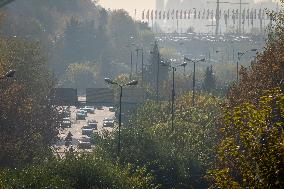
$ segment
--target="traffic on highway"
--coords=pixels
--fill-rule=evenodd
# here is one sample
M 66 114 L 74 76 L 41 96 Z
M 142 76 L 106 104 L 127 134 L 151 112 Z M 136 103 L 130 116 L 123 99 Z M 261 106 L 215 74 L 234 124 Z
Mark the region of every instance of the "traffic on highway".
M 74 106 L 68 107 L 64 106 L 66 107 L 62 107 L 63 111 L 63 116 L 64 116 L 62 124 L 60 127 L 59 135 L 58 137 L 59 139 L 54 146 L 56 153 L 63 154 L 68 151 L 75 151 L 80 152 L 84 151 L 90 153 L 95 146 L 95 142 L 91 139 L 95 134 L 102 135 L 104 131 L 112 132 L 116 128 L 115 119 L 115 113 L 113 107 L 98 106 L 97 107 L 91 106 L 86 106 L 82 108 L 77 108 Z

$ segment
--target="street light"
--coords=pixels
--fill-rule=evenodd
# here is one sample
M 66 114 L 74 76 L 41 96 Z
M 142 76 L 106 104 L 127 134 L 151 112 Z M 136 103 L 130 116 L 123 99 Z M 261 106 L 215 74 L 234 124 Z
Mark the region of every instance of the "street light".
M 137 61 L 138 59 L 138 54 L 140 50 L 141 52 L 141 63 L 142 69 L 141 73 L 142 77 L 141 75 L 142 79 L 141 77 L 142 85 L 143 86 L 144 81 L 143 83 L 144 77 L 144 69 L 143 71 L 144 67 L 144 51 L 143 46 L 142 48 L 138 48 L 136 49 L 137 55 Z M 137 70 L 137 65 L 136 68 Z
M 14 70 L 9 70 L 7 73 L 0 77 L 1 80 L 7 78 L 11 78 L 15 76 L 13 75 L 17 72 Z
M 156 102 L 160 101 L 159 100 L 159 78 L 160 66 L 161 62 L 163 65 L 163 61 L 161 61 L 160 54 L 160 53 L 158 49 L 157 56 L 158 56 L 157 59 L 157 68 L 156 83 Z M 150 54 L 154 54 L 154 51 L 150 51 Z
M 183 67 L 184 71 L 184 77 L 186 74 L 185 67 L 188 65 L 187 62 L 185 62 L 181 64 L 178 66 Z
M 177 69 L 177 67 L 180 67 L 188 65 L 186 64 L 188 63 L 183 63 L 177 66 L 174 66 L 171 64 L 167 64 L 163 61 L 161 61 L 161 65 L 163 66 L 167 66 L 171 68 L 172 70 L 172 97 L 171 102 L 172 100 L 171 109 L 171 121 L 172 131 L 174 131 L 174 108 L 175 92 L 175 72 Z M 171 61 L 172 63 L 172 60 Z
M 259 49 L 251 49 L 249 50 L 248 50 L 244 52 L 238 52 L 238 56 L 237 67 L 237 83 L 239 80 L 239 64 L 242 56 L 249 52 L 255 52 Z
M 130 56 L 131 54 L 130 58 L 131 70 L 130 76 L 130 79 L 132 79 L 133 73 L 133 50 L 132 46 L 133 48 L 136 44 L 133 42 L 135 38 L 132 36 L 130 38 L 130 43 L 125 46 L 129 48 L 130 48 Z M 137 63 L 136 66 L 137 68 Z
M 109 78 L 105 78 L 105 82 L 109 84 L 116 85 L 120 87 L 120 91 L 119 106 L 119 128 L 118 145 L 118 150 L 117 148 L 118 152 L 117 153 L 119 158 L 120 154 L 121 148 L 121 133 L 120 135 L 121 131 L 121 106 L 122 94 L 122 90 L 124 86 L 133 86 L 138 84 L 138 81 L 134 80 L 129 82 L 129 83 L 124 84 L 120 84 L 116 82 Z
M 205 58 L 199 59 L 197 59 L 193 60 L 186 57 L 184 57 L 184 61 L 186 61 L 193 62 L 194 66 L 193 77 L 193 88 L 192 103 L 193 107 L 195 104 L 195 84 L 196 80 L 195 75 L 196 75 L 195 73 L 196 63 L 201 62 L 205 62 Z

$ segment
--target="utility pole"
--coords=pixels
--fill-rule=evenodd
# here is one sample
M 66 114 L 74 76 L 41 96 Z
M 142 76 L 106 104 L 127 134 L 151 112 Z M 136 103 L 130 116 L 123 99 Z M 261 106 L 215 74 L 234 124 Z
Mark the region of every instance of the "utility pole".
M 116 85 L 120 88 L 119 105 L 119 117 L 118 134 L 118 141 L 117 152 L 117 156 L 120 157 L 121 147 L 121 134 L 122 118 L 122 107 L 121 109 L 122 105 L 123 88 L 123 87 L 130 86 L 134 86 L 138 84 L 138 81 L 134 80 L 129 82 L 129 83 L 124 84 L 120 84 L 113 80 L 109 78 L 105 78 L 105 82 L 109 84 Z
M 215 35 L 218 35 L 219 34 L 220 20 L 220 4 L 226 4 L 230 3 L 225 1 L 224 2 L 220 2 L 220 0 L 217 0 L 216 3 L 217 7 L 216 8 L 216 17 L 215 15 L 216 20 Z M 212 3 L 209 1 L 207 1 L 207 3 Z
M 174 131 L 174 109 L 175 93 L 175 74 L 176 68 L 174 67 L 172 67 L 172 78 L 173 76 L 172 81 L 172 105 L 171 110 L 172 118 L 171 122 L 172 120 L 172 126 L 171 124 L 172 128 L 172 131 Z
M 133 69 L 133 53 L 131 49 L 131 68 L 130 79 L 132 79 Z
M 140 50 L 141 52 L 141 83 L 143 90 L 144 88 L 144 51 L 143 46 L 142 48 L 138 48 L 136 49 L 137 55 L 137 62 L 138 60 L 138 56 Z M 143 92 L 143 99 L 144 97 L 144 90 Z
M 137 76 L 138 70 L 138 62 L 139 54 L 139 50 L 136 49 L 136 71 L 135 72 Z
M 220 16 L 219 14 L 220 8 L 220 1 L 218 0 L 217 1 L 216 16 L 216 22 L 215 35 L 218 35 L 219 31 Z
M 172 132 L 174 131 L 174 127 L 175 111 L 175 94 L 176 96 L 175 91 L 175 72 L 177 71 L 177 67 L 184 67 L 184 69 L 187 64 L 185 61 L 184 63 L 179 65 L 176 67 L 172 65 L 172 59 L 170 64 L 166 64 L 163 60 L 162 62 L 164 62 L 160 65 L 170 67 L 172 70 L 172 89 L 171 106 L 171 122 Z
M 202 59 L 192 60 L 186 57 L 184 57 L 184 60 L 187 61 L 192 62 L 194 67 L 193 68 L 193 84 L 192 88 L 193 92 L 192 99 L 192 105 L 195 106 L 195 92 L 196 76 L 196 70 L 195 72 L 196 68 L 196 63 L 201 62 L 205 62 L 205 58 Z
M 212 20 L 212 24 L 210 25 L 206 25 L 206 27 L 212 27 L 211 32 L 212 30 L 212 37 L 214 35 L 213 32 L 214 32 L 213 29 L 214 31 L 214 26 L 215 26 L 217 25 L 213 24 L 213 18 Z
M 158 56 L 157 60 L 158 58 L 157 65 L 157 72 L 156 87 L 156 100 L 158 103 L 159 99 L 159 66 L 161 61 L 160 60 L 160 53 L 158 49 Z
M 246 5 L 250 3 L 243 3 L 242 0 L 239 0 L 239 3 L 229 3 L 231 4 L 235 4 L 239 5 L 239 20 L 238 33 L 241 34 L 242 28 L 241 30 L 242 18 L 242 5 Z

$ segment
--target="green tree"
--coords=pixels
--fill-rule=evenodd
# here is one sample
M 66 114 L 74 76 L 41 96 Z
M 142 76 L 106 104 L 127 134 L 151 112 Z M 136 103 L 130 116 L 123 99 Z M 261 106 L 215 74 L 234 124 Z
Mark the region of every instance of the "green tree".
M 8 170 L 0 172 L 0 187 L 8 188 L 60 188 L 67 189 L 95 188 L 102 189 L 106 188 L 115 189 L 127 189 L 131 188 L 144 189 L 154 189 L 158 187 L 152 184 L 152 176 L 146 173 L 145 168 L 135 168 L 129 164 L 127 166 L 123 167 L 106 159 L 98 154 L 94 155 L 87 155 L 81 154 L 80 156 L 76 156 L 69 154 L 67 157 L 61 160 L 54 160 L 42 163 L 42 164 L 30 166 L 22 170 Z
M 137 109 L 131 118 L 128 124 L 124 126 L 121 133 L 122 149 L 120 156 L 120 161 L 123 165 L 129 163 L 139 167 L 145 166 L 147 171 L 153 175 L 155 184 L 161 185 L 161 188 L 206 188 L 207 184 L 203 178 L 214 159 L 214 153 L 213 149 L 217 142 L 217 137 L 218 130 L 215 124 L 219 114 L 218 105 L 219 100 L 209 96 L 199 96 L 196 107 L 190 107 L 192 94 L 185 94 L 176 100 L 176 113 L 173 131 L 171 124 L 170 104 L 166 102 L 157 104 L 155 101 L 148 101 L 143 105 Z M 116 160 L 116 154 L 117 146 L 118 134 L 105 133 L 104 139 L 98 142 L 98 147 L 105 151 Z
M 216 81 L 215 76 L 213 71 L 213 67 L 211 65 L 210 69 L 208 66 L 206 69 L 205 75 L 204 76 L 203 87 L 205 91 L 209 92 L 213 92 L 216 88 Z
M 245 103 L 236 107 L 232 110 L 226 112 L 225 119 L 225 126 L 221 129 L 222 133 L 222 141 L 218 146 L 217 152 L 218 156 L 218 168 L 209 172 L 212 180 L 212 188 L 282 188 L 284 181 L 284 153 L 283 138 L 284 134 L 283 129 L 284 97 L 283 92 L 278 89 L 268 91 L 266 95 L 261 97 L 256 105 L 249 103 Z
M 4 80 L 0 81 L 1 88 L 0 93 L 0 149 L 0 167 L 20 167 L 43 158 L 52 156 L 49 146 L 53 144 L 58 133 L 57 128 L 60 122 L 60 116 L 57 110 L 51 103 L 52 99 L 50 93 L 54 85 L 54 80 L 40 51 L 38 43 L 32 43 L 16 38 L 0 38 L 0 45 L 1 52 L 0 59 L 0 73 L 4 73 L 9 69 L 13 69 L 17 70 L 14 80 Z
M 91 88 L 95 86 L 96 82 L 96 76 L 95 78 L 96 69 L 91 66 L 90 64 L 86 63 L 78 63 L 74 64 L 70 64 L 67 69 L 66 73 L 62 81 L 64 82 L 60 83 L 60 86 L 63 86 L 73 88 L 77 88 L 80 93 L 84 92 L 86 88 Z

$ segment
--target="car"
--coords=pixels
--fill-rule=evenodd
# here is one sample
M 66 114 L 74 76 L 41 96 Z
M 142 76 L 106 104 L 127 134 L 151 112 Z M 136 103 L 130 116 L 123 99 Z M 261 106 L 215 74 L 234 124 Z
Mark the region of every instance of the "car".
M 115 108 L 113 107 L 109 107 L 109 111 L 111 112 L 115 112 Z
M 91 149 L 91 146 L 90 137 L 82 137 L 82 138 L 78 140 L 78 148 L 81 149 Z
M 62 127 L 65 128 L 71 128 L 71 122 L 69 117 L 65 117 L 67 118 L 63 118 Z
M 113 127 L 114 125 L 114 119 L 112 118 L 104 118 L 103 122 L 103 126 L 106 127 Z
M 88 113 L 94 114 L 95 112 L 95 110 L 93 106 L 85 106 L 84 108 L 87 112 Z
M 97 122 L 88 122 L 88 125 L 89 127 L 94 129 L 97 130 Z
M 103 107 L 99 105 L 100 106 L 97 106 L 98 111 L 99 110 L 103 110 Z
M 85 116 L 86 117 L 87 117 L 87 113 L 88 113 L 86 109 L 85 108 L 81 108 L 78 110 L 84 112 Z
M 63 116 L 68 117 L 72 116 L 71 115 L 71 112 L 67 110 L 64 110 L 63 112 Z
M 80 111 L 80 109 L 76 114 L 76 120 L 85 120 L 86 119 L 86 115 L 84 111 Z
M 86 125 L 82 127 L 82 135 L 84 135 L 91 136 L 93 133 L 93 128 L 89 127 L 91 126 Z

